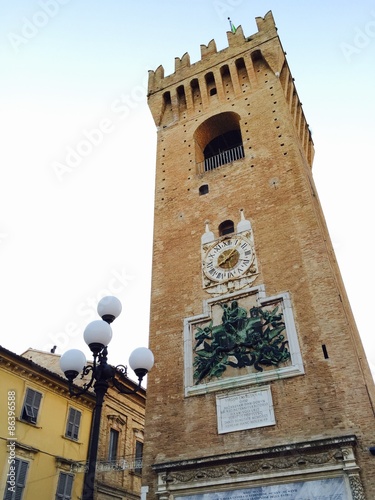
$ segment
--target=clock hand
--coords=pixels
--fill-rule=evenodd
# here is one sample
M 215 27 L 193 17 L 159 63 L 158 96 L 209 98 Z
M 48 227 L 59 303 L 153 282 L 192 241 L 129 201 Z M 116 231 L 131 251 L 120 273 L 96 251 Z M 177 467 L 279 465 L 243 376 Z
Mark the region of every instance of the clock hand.
M 237 253 L 237 248 L 241 245 L 241 241 L 235 245 L 229 255 L 228 255 L 226 260 L 228 260 L 236 251 Z
M 227 255 L 226 261 L 231 259 L 233 255 L 237 252 L 236 248 L 235 247 L 228 256 Z
M 221 265 L 225 264 L 226 263 L 230 256 L 226 255 L 223 255 L 223 254 L 219 256 L 218 260 L 218 264 Z
M 231 258 L 237 251 L 236 249 L 238 245 L 236 245 L 231 251 L 229 254 L 224 257 L 224 259 L 219 262 L 219 258 L 218 260 L 218 264 L 221 265 L 225 264 L 227 261 L 231 259 Z

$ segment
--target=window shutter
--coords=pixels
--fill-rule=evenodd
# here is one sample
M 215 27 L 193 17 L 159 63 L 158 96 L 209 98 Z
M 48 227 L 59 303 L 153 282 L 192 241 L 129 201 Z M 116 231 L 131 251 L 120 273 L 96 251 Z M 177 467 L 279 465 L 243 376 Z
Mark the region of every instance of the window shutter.
M 15 461 L 15 492 L 10 491 L 8 482 L 6 484 L 4 496 L 4 500 L 22 500 L 24 490 L 26 483 L 26 479 L 27 471 L 29 464 L 29 462 L 16 458 Z
M 29 463 L 27 461 L 19 460 L 19 466 L 17 472 L 17 480 L 16 480 L 18 492 L 17 490 L 16 493 L 15 499 L 17 500 L 21 500 L 26 483 L 26 479 L 27 471 Z
M 42 394 L 32 389 L 28 388 L 26 393 L 22 415 L 22 419 L 34 423 L 36 423 L 37 418 L 41 400 Z
M 72 475 L 67 475 L 65 493 L 65 499 L 63 500 L 70 500 L 71 498 L 72 493 L 73 477 Z
M 73 439 L 78 439 L 80 422 L 81 420 L 81 413 L 80 411 L 70 407 L 69 411 L 66 432 L 66 437 L 69 437 Z
M 60 472 L 59 477 L 56 494 L 56 500 L 71 500 L 72 488 L 74 476 L 73 475 Z
M 59 498 L 59 499 L 64 497 L 65 487 L 66 478 L 65 474 L 61 473 L 60 472 L 57 488 L 56 497 Z

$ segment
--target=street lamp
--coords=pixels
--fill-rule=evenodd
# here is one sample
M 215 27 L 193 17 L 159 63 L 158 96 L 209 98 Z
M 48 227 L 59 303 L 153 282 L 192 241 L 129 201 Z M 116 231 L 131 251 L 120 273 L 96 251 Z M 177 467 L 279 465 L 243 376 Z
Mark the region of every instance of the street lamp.
M 86 393 L 92 386 L 95 392 L 96 400 L 90 436 L 88 467 L 84 480 L 84 484 L 82 500 L 94 500 L 94 487 L 102 408 L 105 395 L 109 386 L 115 387 L 122 394 L 134 394 L 141 388 L 141 384 L 144 377 L 152 367 L 154 363 L 153 353 L 145 347 L 136 348 L 129 357 L 129 365 L 138 377 L 138 386 L 132 390 L 127 389 L 120 381 L 127 382 L 127 367 L 120 365 L 113 367 L 107 363 L 107 347 L 112 337 L 112 330 L 110 325 L 122 311 L 121 302 L 115 297 L 110 296 L 101 299 L 97 306 L 98 314 L 103 319 L 93 321 L 87 325 L 84 331 L 84 339 L 93 354 L 93 363 L 86 366 L 86 357 L 82 351 L 75 349 L 68 350 L 60 357 L 60 367 L 68 380 L 70 396 L 77 396 Z M 81 378 L 91 373 L 91 379 L 79 389 L 74 388 L 74 380 L 81 372 Z

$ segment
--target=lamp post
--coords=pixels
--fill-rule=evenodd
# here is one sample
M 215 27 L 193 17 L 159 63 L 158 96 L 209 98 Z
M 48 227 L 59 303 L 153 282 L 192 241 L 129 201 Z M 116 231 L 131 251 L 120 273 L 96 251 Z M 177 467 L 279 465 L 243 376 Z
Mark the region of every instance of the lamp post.
M 154 360 L 152 352 L 144 347 L 136 348 L 129 357 L 129 364 L 139 379 L 136 389 L 129 390 L 121 382 L 121 378 L 125 383 L 127 379 L 127 367 L 120 365 L 114 367 L 107 363 L 107 347 L 112 337 L 112 330 L 110 324 L 120 315 L 122 308 L 121 303 L 115 296 L 101 298 L 97 308 L 101 320 L 96 320 L 88 324 L 84 331 L 84 339 L 93 354 L 93 363 L 86 366 L 86 357 L 82 351 L 75 349 L 68 350 L 61 356 L 60 366 L 69 382 L 69 391 L 71 396 L 77 396 L 86 393 L 92 386 L 95 392 L 96 400 L 91 430 L 88 459 L 88 468 L 85 474 L 82 500 L 93 500 L 98 447 L 100 431 L 100 425 L 103 401 L 109 386 L 115 387 L 122 394 L 135 394 L 141 387 L 142 379 L 153 366 Z M 74 388 L 74 380 L 81 372 L 81 378 L 91 373 L 90 380 L 79 389 Z

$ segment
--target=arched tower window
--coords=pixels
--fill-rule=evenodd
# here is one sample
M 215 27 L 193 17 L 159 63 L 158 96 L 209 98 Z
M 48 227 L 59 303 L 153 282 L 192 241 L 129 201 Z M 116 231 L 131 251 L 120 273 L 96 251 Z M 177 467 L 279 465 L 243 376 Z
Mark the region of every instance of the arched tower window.
M 215 95 L 217 92 L 214 76 L 212 72 L 211 72 L 207 74 L 206 73 L 205 77 L 207 89 L 210 96 Z
M 244 157 L 244 152 L 241 132 L 239 123 L 240 119 L 239 114 L 232 112 L 224 112 L 209 118 L 199 126 L 195 132 L 194 136 L 196 147 L 196 158 L 198 173 L 201 173 L 215 169 L 221 166 L 235 161 Z
M 201 103 L 201 95 L 200 90 L 199 83 L 197 78 L 195 78 L 190 82 L 191 92 L 191 93 L 193 100 L 194 105 L 199 107 L 199 106 Z
M 257 78 L 262 78 L 267 75 L 267 71 L 272 71 L 269 66 L 267 62 L 264 58 L 261 51 L 259 50 L 254 50 L 256 51 L 252 52 L 251 57 L 253 65 L 255 72 L 259 74 Z
M 230 234 L 234 232 L 234 224 L 232 220 L 225 220 L 220 224 L 218 228 L 219 230 L 219 235 L 222 236 L 228 234 Z
M 186 101 L 185 90 L 183 85 L 181 85 L 176 89 L 177 93 L 178 104 L 180 111 L 182 111 L 186 110 Z
M 171 95 L 169 91 L 163 94 L 163 119 L 167 122 L 169 122 L 173 120 L 173 116 L 171 99 Z
M 226 99 L 230 101 L 230 96 L 234 95 L 233 94 L 233 86 L 228 63 L 226 64 L 220 68 L 220 72 L 222 80 L 224 90 Z

